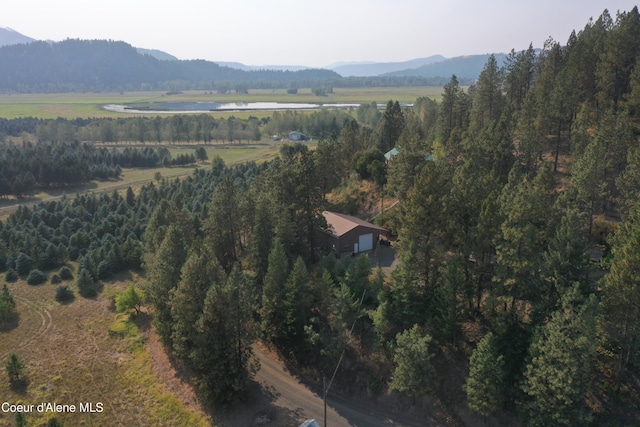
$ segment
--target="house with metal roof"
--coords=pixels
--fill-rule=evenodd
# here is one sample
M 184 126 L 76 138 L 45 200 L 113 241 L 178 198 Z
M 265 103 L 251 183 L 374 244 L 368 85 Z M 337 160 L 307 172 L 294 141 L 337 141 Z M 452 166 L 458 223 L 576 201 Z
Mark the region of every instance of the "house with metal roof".
M 394 147 L 394 148 L 390 150 L 386 153 L 384 154 L 385 158 L 385 160 L 387 163 L 395 158 L 399 153 L 398 147 Z M 434 157 L 433 154 L 430 154 L 425 157 L 425 161 L 434 161 Z
M 395 147 L 393 148 L 384 154 L 385 158 L 387 162 L 391 160 L 399 154 L 399 152 L 397 148 Z
M 305 134 L 301 132 L 297 131 L 293 131 L 288 133 L 288 137 L 289 141 L 304 141 L 309 139 L 309 137 Z
M 326 211 L 324 210 L 323 215 L 329 228 L 321 232 L 320 239 L 324 247 L 337 255 L 345 253 L 358 253 L 373 250 L 376 246 L 381 234 L 388 234 L 387 230 L 374 224 L 370 223 L 359 218 L 344 214 Z

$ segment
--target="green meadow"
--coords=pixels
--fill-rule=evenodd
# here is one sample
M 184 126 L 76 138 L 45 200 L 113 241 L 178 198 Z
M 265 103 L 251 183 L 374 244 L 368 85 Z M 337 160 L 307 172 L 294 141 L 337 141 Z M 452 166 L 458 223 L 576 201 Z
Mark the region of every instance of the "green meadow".
M 270 90 L 272 89 L 250 90 L 248 94 L 219 94 L 208 91 L 190 91 L 169 95 L 165 92 L 128 92 L 37 94 L 0 94 L 0 117 L 9 119 L 24 117 L 48 118 L 131 117 L 136 114 L 111 112 L 102 108 L 106 104 L 137 104 L 165 102 L 268 102 L 307 103 L 365 103 L 376 102 L 383 103 L 389 100 L 396 100 L 402 103 L 412 103 L 419 97 L 429 97 L 437 100 L 441 97 L 442 87 L 422 86 L 418 87 L 347 88 L 335 88 L 333 92 L 323 96 L 316 96 L 308 89 L 299 89 L 297 94 L 288 94 L 286 89 Z M 261 117 L 270 115 L 270 111 L 254 111 L 236 112 L 211 112 L 215 117 L 227 117 L 233 115 L 239 118 L 245 118 L 251 115 Z

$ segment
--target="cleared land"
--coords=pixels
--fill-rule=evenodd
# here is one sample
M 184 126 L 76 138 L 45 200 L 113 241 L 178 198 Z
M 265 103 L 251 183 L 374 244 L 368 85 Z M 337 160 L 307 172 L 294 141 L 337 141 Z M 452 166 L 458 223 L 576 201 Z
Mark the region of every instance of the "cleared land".
M 10 386 L 4 371 L 0 379 L 0 403 L 35 405 L 42 403 L 53 403 L 76 406 L 76 413 L 31 412 L 26 414 L 30 425 L 41 425 L 54 416 L 65 425 L 117 426 L 142 425 L 175 426 L 179 425 L 208 426 L 212 422 L 194 405 L 170 392 L 166 384 L 155 375 L 148 342 L 151 330 L 148 316 L 143 314 L 133 322 L 128 316 L 115 313 L 111 299 L 106 296 L 126 287 L 126 283 L 118 281 L 106 284 L 104 292 L 95 299 L 76 298 L 73 302 L 62 304 L 55 301 L 55 286 L 50 284 L 31 286 L 22 281 L 9 285 L 18 303 L 20 322 L 15 329 L 0 332 L 0 358 L 4 364 L 10 352 L 16 352 L 25 362 L 25 382 Z M 14 414 L 0 411 L 0 426 L 14 426 Z M 103 412 L 79 412 L 80 403 L 92 403 L 94 410 L 102 403 Z
M 414 102 L 416 98 L 426 96 L 437 100 L 441 97 L 442 87 L 422 87 L 347 88 L 337 88 L 326 96 L 314 96 L 310 89 L 300 89 L 297 94 L 288 94 L 285 89 L 271 90 L 250 90 L 248 94 L 219 94 L 207 91 L 187 91 L 173 95 L 168 95 L 164 92 L 82 93 L 48 94 L 0 94 L 0 117 L 5 118 L 33 117 L 46 118 L 133 117 L 133 114 L 106 111 L 102 107 L 108 104 L 124 104 L 158 102 L 164 101 L 169 102 L 251 102 L 326 103 L 356 103 L 385 102 L 391 99 L 409 103 Z M 251 115 L 260 117 L 272 114 L 268 111 L 226 112 L 211 113 L 217 117 L 227 117 L 232 115 L 241 118 Z

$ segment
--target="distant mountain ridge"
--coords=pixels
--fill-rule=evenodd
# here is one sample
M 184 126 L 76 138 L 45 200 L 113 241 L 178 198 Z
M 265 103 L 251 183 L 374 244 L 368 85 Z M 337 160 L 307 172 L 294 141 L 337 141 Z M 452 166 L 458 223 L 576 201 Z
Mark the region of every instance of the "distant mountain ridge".
M 6 27 L 0 27 L 0 46 L 3 46 L 16 44 L 29 43 L 35 41 L 35 39 L 24 35 L 10 28 Z
M 157 87 L 163 81 L 187 82 L 192 85 L 196 82 L 208 81 L 207 85 L 222 81 L 232 84 L 239 82 L 271 80 L 275 81 L 330 80 L 336 81 L 342 78 L 353 79 L 375 77 L 386 79 L 420 78 L 429 81 L 448 79 L 454 74 L 462 81 L 471 82 L 475 81 L 484 67 L 490 54 L 461 56 L 452 58 L 437 55 L 398 62 L 338 62 L 321 69 L 299 65 L 247 65 L 237 62 L 190 60 L 185 61 L 160 50 L 152 49 L 134 48 L 124 42 L 68 39 L 62 42 L 38 41 L 9 28 L 0 28 L 0 84 L 0 90 L 27 90 L 35 85 L 40 90 L 49 91 L 55 85 L 60 91 L 77 84 L 67 78 L 73 74 L 80 80 L 79 86 L 85 88 L 147 86 Z M 44 61 L 41 65 L 33 58 L 23 57 L 5 49 L 13 46 L 26 44 L 31 47 L 23 49 L 24 54 L 44 55 Z M 99 46 L 105 56 L 100 64 L 96 54 L 80 46 L 81 42 Z M 92 78 L 84 78 L 82 70 L 71 70 L 71 66 L 98 67 Z M 72 45 L 83 51 L 86 57 L 82 59 L 66 48 Z M 65 58 L 54 59 L 44 46 L 48 44 L 57 54 Z M 106 70 L 117 64 L 127 69 L 112 69 L 113 76 L 105 75 Z M 494 54 L 499 65 L 503 65 L 506 54 Z M 23 61 L 32 61 L 23 72 L 17 71 Z M 2 74 L 2 70 L 9 64 L 16 64 L 8 70 L 8 74 Z M 61 68 L 68 73 L 63 78 Z M 143 72 L 143 77 L 136 76 L 137 72 Z M 49 76 L 42 75 L 48 69 Z M 149 60 L 160 61 L 155 64 Z M 110 47 L 100 43 L 107 43 Z
M 439 62 L 448 59 L 441 55 L 435 55 L 424 58 L 420 58 L 399 62 L 388 62 L 382 63 L 378 62 L 362 63 L 340 63 L 327 67 L 344 77 L 356 76 L 357 77 L 364 77 L 377 76 L 393 72 L 416 68 L 430 64 Z
M 342 78 L 337 73 L 327 70 L 277 71 L 272 70 L 246 71 L 221 66 L 213 62 L 201 60 L 161 60 L 149 55 L 139 53 L 137 49 L 124 42 L 100 40 L 86 40 L 68 39 L 61 42 L 48 42 L 36 41 L 26 44 L 17 44 L 0 47 L 0 92 L 52 92 L 122 90 L 143 90 L 158 89 L 175 91 L 198 88 L 208 90 L 240 91 L 247 90 L 248 86 L 287 87 L 292 81 L 309 88 L 329 80 Z
M 426 77 L 424 78 L 450 76 L 454 74 L 459 78 L 475 80 L 479 76 L 491 54 L 484 54 L 480 55 L 471 55 L 455 57 L 442 61 L 424 65 L 416 68 L 397 71 L 384 74 L 384 76 L 395 77 Z M 499 67 L 503 66 L 507 54 L 501 53 L 494 54 Z
M 140 54 L 147 55 L 151 56 L 159 60 L 168 61 L 173 61 L 178 60 L 178 58 L 172 55 L 160 50 L 154 49 L 136 48 L 136 49 Z

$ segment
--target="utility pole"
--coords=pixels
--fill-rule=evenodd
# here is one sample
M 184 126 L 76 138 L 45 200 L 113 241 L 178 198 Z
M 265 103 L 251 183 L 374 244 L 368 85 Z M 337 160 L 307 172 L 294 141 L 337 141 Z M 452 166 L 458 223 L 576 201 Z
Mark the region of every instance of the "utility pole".
M 323 416 L 324 422 L 324 427 L 327 427 L 327 404 L 326 400 L 327 396 L 326 378 L 324 374 L 323 373 L 323 392 L 324 412 L 324 418 Z
M 325 377 L 323 373 L 323 390 L 324 412 L 324 427 L 327 427 L 327 397 L 328 391 L 336 375 L 342 360 L 346 352 L 346 348 L 344 348 L 337 363 L 334 371 L 330 380 L 328 384 L 325 384 Z M 366 293 L 366 289 L 364 289 L 358 308 L 358 312 L 359 312 L 363 302 Z M 353 323 L 351 328 L 349 332 L 349 337 L 352 334 L 357 320 L 357 317 Z

